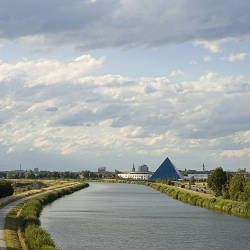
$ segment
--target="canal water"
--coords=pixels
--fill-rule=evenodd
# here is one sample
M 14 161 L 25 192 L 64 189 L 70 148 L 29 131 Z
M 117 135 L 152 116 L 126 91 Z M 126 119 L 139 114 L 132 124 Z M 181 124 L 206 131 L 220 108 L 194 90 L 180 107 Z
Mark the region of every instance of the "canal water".
M 201 250 L 216 249 L 220 250 L 225 249 L 234 249 L 245 250 L 250 249 L 250 220 L 240 218 L 221 214 L 202 208 L 189 205 L 173 199 L 164 194 L 145 186 L 140 185 L 109 183 L 90 183 L 90 187 L 59 199 L 45 207 L 41 215 L 41 224 L 50 234 L 60 249 L 75 250 L 79 249 L 96 250 L 114 250 L 127 249 L 131 250 L 142 249 L 171 249 L 197 249 Z

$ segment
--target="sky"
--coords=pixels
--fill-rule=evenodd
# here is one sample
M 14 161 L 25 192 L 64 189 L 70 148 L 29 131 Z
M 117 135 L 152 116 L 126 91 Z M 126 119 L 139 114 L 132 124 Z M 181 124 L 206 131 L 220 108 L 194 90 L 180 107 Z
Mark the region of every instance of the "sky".
M 153 172 L 168 156 L 178 169 L 192 169 L 201 170 L 203 162 L 208 170 L 221 166 L 226 170 L 236 170 L 243 167 L 250 171 L 250 0 L 85 0 L 45 0 L 41 1 L 27 0 L 9 0 L 0 2 L 0 170 L 16 170 L 21 162 L 23 169 L 31 169 L 69 171 L 91 170 L 96 171 L 98 167 L 105 166 L 110 170 L 129 171 L 133 165 L 147 164 Z

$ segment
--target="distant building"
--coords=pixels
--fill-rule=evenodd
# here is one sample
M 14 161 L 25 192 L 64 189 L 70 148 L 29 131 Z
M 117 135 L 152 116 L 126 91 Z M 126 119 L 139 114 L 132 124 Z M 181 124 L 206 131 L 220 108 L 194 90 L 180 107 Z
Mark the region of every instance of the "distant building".
M 132 172 L 135 172 L 135 167 L 133 162 L 133 165 Z
M 106 167 L 99 167 L 98 169 L 98 173 L 105 173 L 106 171 Z
M 169 159 L 168 156 L 154 173 L 150 179 L 148 180 L 153 181 L 157 179 L 183 179 L 182 175 L 181 174 Z
M 148 172 L 149 170 L 148 166 L 144 164 L 144 165 L 139 166 L 138 168 L 138 172 Z
M 196 180 L 200 181 L 204 181 L 207 180 L 208 176 L 208 174 L 206 173 L 197 173 L 195 174 L 188 174 L 188 176 L 185 176 L 186 181 L 187 180 L 190 180 L 192 177 Z
M 39 172 L 39 168 L 34 168 L 34 172 L 37 173 Z
M 149 179 L 153 174 L 153 173 L 149 171 L 149 169 L 147 165 L 143 165 L 138 167 L 138 171 L 135 171 L 135 167 L 133 163 L 132 171 L 130 172 L 118 174 L 118 176 L 125 179 L 140 180 L 149 180 Z

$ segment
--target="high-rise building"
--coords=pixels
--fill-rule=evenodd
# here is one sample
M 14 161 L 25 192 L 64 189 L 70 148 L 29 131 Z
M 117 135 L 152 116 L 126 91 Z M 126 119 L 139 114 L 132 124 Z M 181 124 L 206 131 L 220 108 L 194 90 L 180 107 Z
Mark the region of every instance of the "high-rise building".
M 99 174 L 100 173 L 106 172 L 106 167 L 99 167 L 98 170 Z
M 149 170 L 148 166 L 144 164 L 144 165 L 139 166 L 138 168 L 138 172 L 148 172 Z

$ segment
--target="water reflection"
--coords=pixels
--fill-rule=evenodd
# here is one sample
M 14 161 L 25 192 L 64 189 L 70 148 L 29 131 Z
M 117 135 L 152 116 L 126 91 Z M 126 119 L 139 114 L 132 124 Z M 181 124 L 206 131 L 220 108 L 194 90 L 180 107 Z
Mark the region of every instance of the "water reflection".
M 120 184 L 110 183 L 91 183 L 90 187 L 58 200 L 45 208 L 41 216 L 42 226 L 48 230 L 57 244 L 62 249 L 107 249 L 111 250 L 124 249 L 238 249 L 242 250 L 246 249 L 250 249 L 250 221 L 245 219 L 230 216 L 216 213 L 202 208 L 191 206 L 175 200 L 148 187 L 137 185 Z

